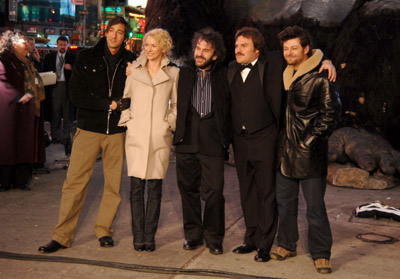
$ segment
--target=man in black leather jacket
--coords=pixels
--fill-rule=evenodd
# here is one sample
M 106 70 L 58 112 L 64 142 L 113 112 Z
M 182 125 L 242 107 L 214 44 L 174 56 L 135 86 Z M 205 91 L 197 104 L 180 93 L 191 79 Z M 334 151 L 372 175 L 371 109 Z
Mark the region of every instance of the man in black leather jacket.
M 287 102 L 285 116 L 285 125 L 280 138 L 279 147 L 277 181 L 277 200 L 279 216 L 278 239 L 278 247 L 271 252 L 271 258 L 281 260 L 296 255 L 296 243 L 298 239 L 297 218 L 299 185 L 301 185 L 304 197 L 307 205 L 308 237 L 308 247 L 318 273 L 331 273 L 330 259 L 332 240 L 332 236 L 324 202 L 324 197 L 326 185 L 328 138 L 337 124 L 340 112 L 340 102 L 333 83 L 329 82 L 326 72 L 317 73 L 324 55 L 319 50 L 311 51 L 311 38 L 306 31 L 297 26 L 287 28 L 278 35 L 283 45 L 283 54 L 288 65 L 283 74 L 284 87 L 287 94 Z
M 113 240 L 111 236 L 113 231 L 112 224 L 121 200 L 120 193 L 124 156 L 124 149 L 125 129 L 117 125 L 120 117 L 121 111 L 129 107 L 129 100 L 122 99 L 125 83 L 127 62 L 134 61 L 134 55 L 125 49 L 125 41 L 129 32 L 129 24 L 121 17 L 115 17 L 109 21 L 106 31 L 106 36 L 99 41 L 95 47 L 80 52 L 75 62 L 70 84 L 70 96 L 72 101 L 78 108 L 77 125 L 78 129 L 75 135 L 67 177 L 63 186 L 58 223 L 54 230 L 52 239 L 47 245 L 39 247 L 39 251 L 45 253 L 52 253 L 61 248 L 70 247 L 78 220 L 98 154 L 102 150 L 104 177 L 104 191 L 95 227 L 95 233 L 102 247 L 113 247 Z

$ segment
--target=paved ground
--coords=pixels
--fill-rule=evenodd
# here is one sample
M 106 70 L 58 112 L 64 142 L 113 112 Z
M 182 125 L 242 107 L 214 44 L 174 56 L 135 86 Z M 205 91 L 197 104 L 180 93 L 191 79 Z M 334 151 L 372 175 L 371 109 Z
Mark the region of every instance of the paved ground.
M 101 248 L 94 234 L 93 229 L 102 192 L 102 161 L 97 162 L 95 171 L 91 181 L 86 201 L 71 248 L 59 251 L 46 257 L 37 252 L 38 247 L 46 243 L 51 239 L 52 231 L 57 221 L 61 188 L 67 171 L 62 169 L 65 162 L 55 162 L 54 159 L 63 159 L 62 145 L 51 145 L 48 149 L 48 166 L 53 170 L 48 174 L 36 174 L 33 179 L 31 192 L 13 190 L 0 194 L 0 279 L 75 278 L 95 279 L 104 278 L 178 279 L 197 278 L 261 278 L 350 278 L 356 279 L 381 278 L 399 278 L 400 270 L 399 258 L 400 252 L 400 242 L 392 244 L 379 244 L 361 241 L 355 237 L 359 234 L 373 233 L 391 236 L 400 239 L 400 223 L 392 220 L 361 219 L 353 216 L 353 211 L 358 205 L 379 200 L 387 204 L 400 206 L 400 186 L 387 190 L 360 190 L 327 186 L 326 202 L 334 239 L 332 254 L 333 273 L 329 275 L 321 275 L 315 272 L 311 258 L 307 252 L 306 239 L 307 226 L 304 216 L 305 212 L 304 203 L 301 198 L 299 217 L 300 240 L 298 246 L 298 255 L 283 262 L 271 261 L 267 263 L 258 263 L 253 260 L 253 254 L 237 255 L 231 252 L 235 246 L 242 243 L 244 224 L 239 200 L 238 185 L 235 170 L 232 166 L 226 165 L 225 170 L 226 224 L 226 235 L 224 243 L 224 255 L 214 256 L 204 246 L 194 251 L 182 250 L 183 236 L 180 197 L 176 185 L 175 164 L 172 162 L 163 186 L 163 198 L 159 228 L 156 238 L 157 249 L 153 253 L 133 251 L 130 223 L 129 189 L 128 178 L 124 175 L 122 191 L 122 203 L 115 221 L 114 248 Z M 5 252 L 16 253 L 17 258 L 25 256 L 31 260 L 21 260 L 5 258 Z M 91 264 L 52 262 L 56 260 L 75 261 L 92 260 Z M 196 269 L 207 277 L 183 273 Z M 111 263 L 119 263 L 120 268 L 108 267 Z M 173 274 L 179 270 L 181 275 Z

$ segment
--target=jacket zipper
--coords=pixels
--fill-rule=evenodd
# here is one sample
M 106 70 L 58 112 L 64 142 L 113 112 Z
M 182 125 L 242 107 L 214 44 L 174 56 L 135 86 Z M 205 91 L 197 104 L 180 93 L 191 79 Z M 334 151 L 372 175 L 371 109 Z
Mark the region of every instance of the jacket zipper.
M 122 59 L 120 59 L 116 66 L 113 75 L 112 80 L 110 83 L 109 74 L 109 66 L 105 57 L 103 55 L 103 58 L 106 64 L 107 74 L 108 83 L 109 87 L 109 98 L 111 98 L 112 94 L 112 90 L 115 77 L 117 71 L 120 63 L 121 63 Z M 112 112 L 111 106 L 108 111 L 107 122 L 107 127 L 106 134 L 109 134 L 109 123 Z

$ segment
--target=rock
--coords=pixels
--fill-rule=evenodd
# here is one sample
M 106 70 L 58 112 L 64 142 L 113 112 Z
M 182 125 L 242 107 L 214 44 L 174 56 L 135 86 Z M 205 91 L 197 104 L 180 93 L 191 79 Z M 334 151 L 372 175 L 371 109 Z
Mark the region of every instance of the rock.
M 343 127 L 333 132 L 329 139 L 329 145 L 328 158 L 329 162 L 334 162 L 343 163 L 350 162 L 359 166 L 360 168 L 369 172 L 373 172 L 378 170 L 388 175 L 393 175 L 395 172 L 400 170 L 400 153 L 394 149 L 392 147 L 384 138 L 379 135 L 370 133 L 362 129 L 358 129 L 350 127 Z
M 327 181 L 331 184 L 335 186 L 346 187 L 350 187 L 362 189 L 375 189 L 380 190 L 385 189 L 392 188 L 397 184 L 394 180 L 393 176 L 385 175 L 380 172 L 375 173 L 372 177 L 368 172 L 357 167 L 349 163 L 344 165 L 335 163 L 331 163 L 328 167 Z

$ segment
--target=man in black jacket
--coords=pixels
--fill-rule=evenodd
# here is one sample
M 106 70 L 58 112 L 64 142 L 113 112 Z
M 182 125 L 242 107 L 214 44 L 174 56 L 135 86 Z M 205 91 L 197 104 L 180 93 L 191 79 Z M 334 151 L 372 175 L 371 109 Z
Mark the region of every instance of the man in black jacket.
M 128 36 L 129 31 L 127 22 L 121 17 L 115 17 L 109 21 L 106 31 L 106 37 L 101 39 L 96 46 L 91 49 L 85 50 L 79 53 L 74 66 L 70 84 L 71 101 L 78 107 L 78 128 L 74 140 L 67 177 L 63 187 L 58 223 L 54 230 L 52 239 L 47 245 L 39 247 L 39 251 L 45 253 L 52 253 L 61 248 L 70 247 L 74 233 L 83 205 L 88 186 L 96 161 L 99 151 L 102 150 L 104 177 L 104 191 L 95 227 L 95 233 L 102 247 L 113 247 L 112 231 L 112 224 L 121 200 L 120 193 L 124 155 L 125 128 L 117 126 L 120 116 L 120 111 L 129 107 L 128 99 L 122 99 L 126 77 L 125 73 L 127 62 L 134 61 L 134 55 L 126 50 L 124 42 Z
M 229 145 L 230 131 L 230 100 L 225 68 L 220 64 L 225 58 L 225 49 L 222 37 L 219 33 L 210 28 L 206 28 L 196 32 L 192 40 L 192 46 L 194 54 L 194 59 L 187 62 L 181 67 L 178 86 L 178 112 L 174 142 L 176 154 L 176 166 L 178 186 L 181 194 L 185 237 L 183 248 L 187 250 L 194 250 L 203 244 L 203 238 L 212 254 L 223 254 L 223 248 L 222 244 L 225 232 L 225 221 L 224 208 L 225 200 L 223 195 L 224 179 L 224 160 Z M 202 220 L 201 207 L 201 199 L 205 200 L 204 217 Z
M 332 236 L 324 201 L 324 197 L 326 186 L 328 139 L 338 121 L 340 110 L 340 102 L 334 84 L 330 83 L 326 74 L 318 72 L 323 59 L 323 54 L 320 50 L 311 51 L 311 36 L 303 29 L 296 26 L 287 28 L 278 35 L 283 45 L 283 54 L 288 65 L 285 70 L 283 76 L 284 88 L 287 94 L 287 99 L 284 128 L 282 134 L 279 151 L 279 169 L 277 173 L 277 201 L 279 214 L 278 247 L 271 252 L 271 258 L 279 260 L 283 260 L 288 257 L 296 255 L 296 243 L 298 239 L 297 218 L 299 186 L 300 184 L 307 205 L 308 237 L 308 247 L 318 273 L 331 273 L 330 259 L 332 240 Z
M 51 134 L 53 142 L 60 142 L 63 144 L 67 144 L 68 131 L 72 123 L 72 116 L 70 112 L 71 108 L 68 85 L 72 74 L 72 68 L 75 58 L 74 54 L 67 52 L 68 48 L 68 38 L 64 36 L 60 36 L 57 40 L 57 52 L 53 52 L 46 55 L 43 64 L 43 72 L 54 71 L 57 75 L 57 80 L 55 85 L 49 86 L 48 85 L 45 104 L 47 113 L 51 112 Z M 50 118 L 47 115 L 46 118 Z

